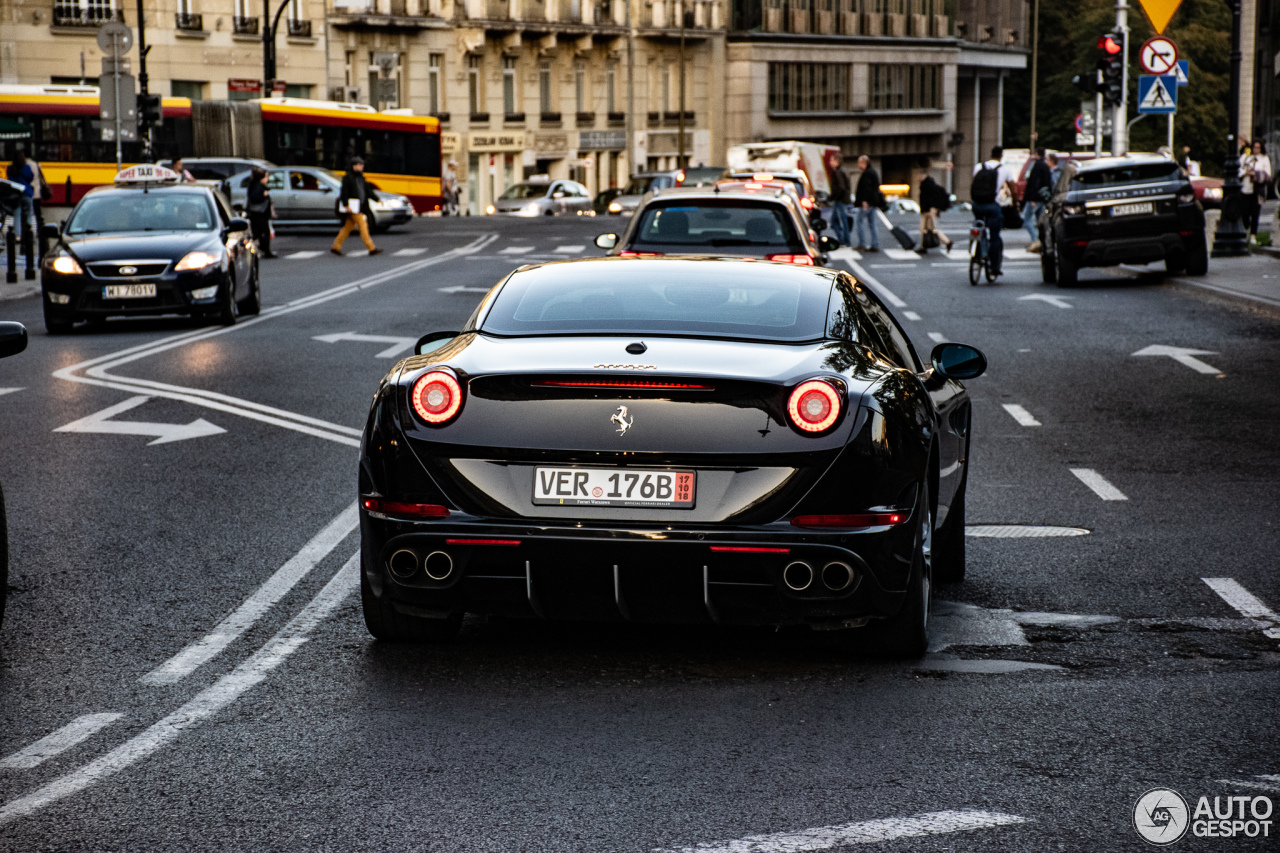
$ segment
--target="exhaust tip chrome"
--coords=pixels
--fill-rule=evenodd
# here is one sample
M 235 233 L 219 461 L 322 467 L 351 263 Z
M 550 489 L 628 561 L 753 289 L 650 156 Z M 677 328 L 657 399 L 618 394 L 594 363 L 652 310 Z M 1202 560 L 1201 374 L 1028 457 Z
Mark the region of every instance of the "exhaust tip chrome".
M 833 591 L 841 591 L 851 586 L 855 577 L 854 570 L 848 564 L 836 561 L 827 564 L 822 570 L 821 576 L 824 586 Z
M 783 570 L 782 576 L 785 584 L 791 589 L 798 592 L 807 589 L 814 581 L 814 571 L 811 565 L 803 561 L 796 561 L 787 565 Z
M 423 562 L 423 567 L 427 576 L 433 580 L 438 581 L 446 580 L 452 573 L 454 565 L 452 557 L 444 551 L 435 551 L 428 555 Z
M 393 553 L 388 562 L 392 574 L 401 579 L 408 579 L 417 573 L 419 567 L 417 554 L 413 550 L 402 549 Z

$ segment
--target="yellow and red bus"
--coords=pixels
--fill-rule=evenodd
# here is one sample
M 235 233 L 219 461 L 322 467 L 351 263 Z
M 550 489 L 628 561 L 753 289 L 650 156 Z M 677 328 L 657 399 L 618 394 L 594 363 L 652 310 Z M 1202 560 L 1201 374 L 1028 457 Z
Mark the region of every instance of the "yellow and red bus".
M 278 165 L 317 165 L 341 173 L 355 154 L 366 160 L 365 173 L 380 188 L 408 196 L 418 213 L 441 209 L 441 155 L 439 122 L 437 118 L 376 111 L 370 106 L 284 98 L 236 102 L 192 102 L 185 98 L 164 98 L 164 123 L 153 131 L 151 161 L 170 160 L 180 156 L 239 156 L 266 159 Z M 74 204 L 92 187 L 112 184 L 116 171 L 114 142 L 102 142 L 97 87 L 60 85 L 38 86 L 0 85 L 0 161 L 8 162 L 19 147 L 39 162 L 54 194 L 48 204 Z M 141 162 L 141 142 L 124 143 L 125 165 Z

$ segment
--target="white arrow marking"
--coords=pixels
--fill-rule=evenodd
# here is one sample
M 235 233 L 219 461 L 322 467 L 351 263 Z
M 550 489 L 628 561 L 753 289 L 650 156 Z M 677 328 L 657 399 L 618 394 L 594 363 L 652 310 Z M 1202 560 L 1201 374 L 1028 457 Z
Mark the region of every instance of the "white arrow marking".
M 157 436 L 148 446 L 224 433 L 226 430 L 203 419 L 198 419 L 188 424 L 170 424 L 109 420 L 114 416 L 137 407 L 150 400 L 149 396 L 136 396 L 120 403 L 55 429 L 54 432 L 99 433 L 123 435 L 148 435 Z
M 1202 374 L 1220 374 L 1220 370 L 1194 357 L 1195 355 L 1218 354 L 1214 351 L 1210 351 L 1161 345 L 1151 345 L 1133 353 L 1132 356 L 1167 356 L 1180 363 Z
M 0 388 L 0 396 L 9 394 L 24 390 L 24 387 L 7 387 L 3 388 Z
M 352 332 L 344 332 L 312 337 L 316 340 L 329 343 L 345 341 L 380 343 L 391 344 L 388 348 L 377 353 L 375 357 L 384 358 L 392 358 L 409 349 L 415 344 L 417 339 L 405 337 L 365 335 Z
M 1064 299 L 1066 298 L 1045 294 L 1036 293 L 1023 296 L 1018 298 L 1018 301 L 1028 301 L 1035 300 L 1042 301 L 1060 308 L 1069 309 L 1074 307 Z
M 453 294 L 461 292 L 468 292 L 487 293 L 489 288 L 478 287 L 456 286 L 450 286 L 452 287 L 440 288 L 437 291 L 448 294 Z

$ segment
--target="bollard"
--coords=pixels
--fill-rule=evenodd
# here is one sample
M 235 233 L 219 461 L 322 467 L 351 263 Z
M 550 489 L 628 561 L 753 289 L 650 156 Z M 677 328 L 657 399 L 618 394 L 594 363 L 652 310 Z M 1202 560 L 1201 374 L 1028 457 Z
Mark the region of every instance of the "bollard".
M 35 243 L 30 222 L 24 222 L 22 237 L 22 250 L 25 257 L 25 262 L 24 279 L 30 281 L 36 279 L 35 268 Z
M 17 252 L 16 237 L 12 227 L 6 229 L 5 241 L 7 265 L 6 278 L 7 283 L 17 283 L 16 258 Z

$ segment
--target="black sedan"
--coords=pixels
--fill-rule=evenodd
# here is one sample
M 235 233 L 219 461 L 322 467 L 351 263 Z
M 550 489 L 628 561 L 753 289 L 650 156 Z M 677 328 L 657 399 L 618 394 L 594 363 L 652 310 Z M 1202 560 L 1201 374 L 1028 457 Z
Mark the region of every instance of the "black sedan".
M 466 611 L 519 617 L 857 627 L 869 623 L 888 653 L 923 654 L 932 583 L 962 577 L 970 402 L 959 380 L 981 375 L 986 359 L 970 346 L 942 343 L 923 365 L 896 320 L 871 291 L 845 272 L 745 260 L 604 258 L 521 267 L 489 292 L 462 331 L 431 334 L 381 382 L 365 426 L 360 464 L 362 596 L 367 628 L 381 640 L 438 640 L 455 634 Z
M 6 321 L 0 323 L 0 359 L 22 352 L 26 348 L 28 341 L 26 329 L 21 323 Z M 2 492 L 0 492 L 0 621 L 2 623 L 7 599 L 9 559 L 7 531 L 7 522 Z
M 46 329 L 51 334 L 67 333 L 78 319 L 103 320 L 109 317 L 169 314 L 175 313 L 208 316 L 227 325 L 234 324 L 237 314 L 257 314 L 261 306 L 256 243 L 249 236 L 247 219 L 234 217 L 220 195 L 207 187 L 188 185 L 123 186 L 98 188 L 85 195 L 62 226 L 47 224 L 48 236 L 57 241 L 42 263 L 42 297 Z

